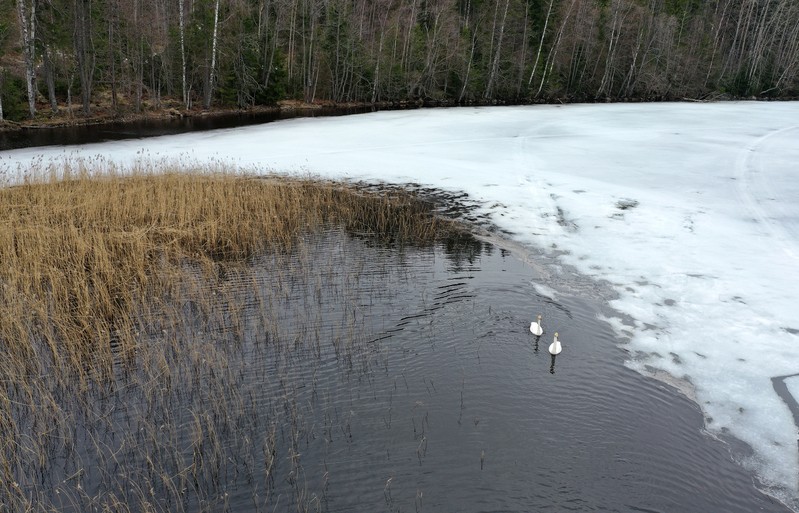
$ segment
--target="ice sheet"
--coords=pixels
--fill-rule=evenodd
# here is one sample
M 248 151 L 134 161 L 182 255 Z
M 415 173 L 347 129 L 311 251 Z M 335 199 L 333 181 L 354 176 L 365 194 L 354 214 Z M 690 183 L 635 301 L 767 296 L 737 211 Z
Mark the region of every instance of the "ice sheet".
M 46 163 L 65 156 L 108 159 L 126 165 L 140 159 L 226 163 L 253 170 L 320 175 L 324 177 L 421 184 L 470 194 L 498 226 L 513 233 L 517 242 L 563 253 L 558 259 L 587 275 L 610 282 L 618 294 L 611 306 L 633 320 L 633 327 L 613 318 L 605 319 L 629 342 L 630 366 L 639 370 L 658 369 L 691 381 L 711 432 L 732 434 L 752 446 L 755 454 L 745 462 L 777 496 L 798 509 L 799 457 L 796 426 L 791 413 L 772 387 L 771 376 L 799 374 L 799 109 L 798 102 L 689 104 L 685 103 L 546 106 L 395 111 L 336 118 L 301 119 L 218 131 L 83 146 L 79 152 L 71 148 L 26 149 L 0 153 L 0 170 L 9 182 L 19 180 L 30 162 Z

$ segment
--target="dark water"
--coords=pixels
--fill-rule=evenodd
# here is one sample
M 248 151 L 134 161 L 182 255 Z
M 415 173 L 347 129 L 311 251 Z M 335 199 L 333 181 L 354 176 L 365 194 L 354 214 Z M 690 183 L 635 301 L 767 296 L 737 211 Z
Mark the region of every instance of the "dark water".
M 69 437 L 75 443 L 41 468 L 22 466 L 16 476 L 27 493 L 60 511 L 85 511 L 109 503 L 112 495 L 136 511 L 310 511 L 501 512 L 506 511 L 787 512 L 755 489 L 751 477 L 732 461 L 727 447 L 702 433 L 702 416 L 695 404 L 661 383 L 643 377 L 620 364 L 626 358 L 608 327 L 598 321 L 592 300 L 565 295 L 554 301 L 536 294 L 533 284 L 541 277 L 507 251 L 479 242 L 423 248 L 385 248 L 335 232 L 310 240 L 288 259 L 289 275 L 283 257 L 263 257 L 244 268 L 221 272 L 212 283 L 199 279 L 160 307 L 178 312 L 180 321 L 169 326 L 148 326 L 133 367 L 119 364 L 116 385 L 98 396 L 86 411 L 75 405 L 64 407 L 76 421 Z M 554 361 L 546 350 L 555 330 L 560 334 L 564 350 Z M 538 341 L 528 332 L 531 319 L 541 313 L 546 332 Z M 187 300 L 193 287 L 207 302 Z
M 324 107 L 316 109 L 290 110 L 276 110 L 272 112 L 248 113 L 244 112 L 224 115 L 215 115 L 165 119 L 146 119 L 137 121 L 66 127 L 44 128 L 29 128 L 16 131 L 0 132 L 0 151 L 19 148 L 58 145 L 74 145 L 126 139 L 132 139 L 250 125 L 300 117 L 339 116 L 374 111 L 373 107 Z

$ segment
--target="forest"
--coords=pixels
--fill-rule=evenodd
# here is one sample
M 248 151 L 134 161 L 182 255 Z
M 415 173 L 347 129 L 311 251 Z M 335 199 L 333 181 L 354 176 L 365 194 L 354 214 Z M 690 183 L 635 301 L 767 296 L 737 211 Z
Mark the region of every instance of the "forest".
M 0 0 L 0 120 L 21 120 L 65 113 L 83 118 L 102 108 L 114 113 L 139 113 L 161 109 L 250 108 L 288 99 L 309 102 L 524 103 L 562 101 L 604 101 L 739 98 L 794 98 L 799 96 L 799 4 L 798 0 L 463 0 Z

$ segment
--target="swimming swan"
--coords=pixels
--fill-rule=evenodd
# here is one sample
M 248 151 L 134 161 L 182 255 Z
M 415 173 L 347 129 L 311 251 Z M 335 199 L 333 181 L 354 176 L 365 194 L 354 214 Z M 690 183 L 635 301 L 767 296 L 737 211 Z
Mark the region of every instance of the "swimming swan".
M 543 316 L 539 315 L 537 317 L 537 321 L 532 322 L 530 326 L 530 330 L 533 335 L 537 336 L 541 336 L 543 333 L 543 329 L 541 323 L 542 317 Z
M 559 354 L 562 350 L 562 348 L 561 344 L 558 339 L 558 334 L 557 331 L 554 335 L 554 341 L 550 345 L 548 349 L 551 354 L 555 355 Z

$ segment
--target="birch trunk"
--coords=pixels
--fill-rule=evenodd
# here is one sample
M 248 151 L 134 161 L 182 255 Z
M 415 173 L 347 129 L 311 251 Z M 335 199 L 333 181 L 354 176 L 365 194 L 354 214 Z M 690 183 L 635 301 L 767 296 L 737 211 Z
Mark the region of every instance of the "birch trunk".
M 215 79 L 215 73 L 218 43 L 218 20 L 219 16 L 220 0 L 216 0 L 214 10 L 214 18 L 212 40 L 212 47 L 210 68 L 208 74 L 208 81 L 205 93 L 204 104 L 203 108 L 207 110 L 210 108 L 213 95 L 213 90 Z
M 403 47 L 403 51 L 401 59 L 401 68 L 407 74 L 410 69 L 410 58 L 411 38 L 412 30 L 416 23 L 416 0 L 412 0 L 410 17 L 408 19 L 408 27 Z
M 707 67 L 707 73 L 705 78 L 704 87 L 707 87 L 709 81 L 712 74 L 716 56 L 721 46 L 720 42 L 723 37 L 724 33 L 723 29 L 726 24 L 726 20 L 727 10 L 731 2 L 724 2 L 724 6 L 721 13 L 720 17 L 718 17 L 716 21 L 715 32 L 713 39 L 713 43 L 710 61 Z
M 620 15 L 619 11 L 621 10 L 620 2 L 617 1 L 612 3 L 613 7 L 612 22 L 608 47 L 603 76 L 596 96 L 609 95 L 612 84 L 612 77 L 614 70 L 614 62 L 617 44 L 622 28 L 623 23 L 619 21 Z
M 532 84 L 539 61 L 543 46 L 544 41 L 554 2 L 554 0 L 550 0 L 550 1 L 546 17 L 545 18 L 545 22 L 540 39 L 535 61 L 528 81 L 528 87 Z
M 475 26 L 473 30 L 472 36 L 471 49 L 462 88 L 459 97 L 458 102 L 461 103 L 465 95 L 467 89 L 470 73 L 472 67 L 475 50 L 477 35 L 477 27 Z
M 374 79 L 371 102 L 376 103 L 378 96 L 380 64 L 382 57 L 386 23 L 388 15 L 387 11 L 381 23 L 378 49 L 376 59 L 374 75 Z
M 519 72 L 517 86 L 516 97 L 517 99 L 521 98 L 521 92 L 523 81 L 523 77 L 526 57 L 527 43 L 527 34 L 529 15 L 529 2 L 525 2 L 525 11 L 523 27 L 522 40 L 521 38 L 522 44 L 521 55 L 519 61 Z
M 26 0 L 17 0 L 17 12 L 20 24 L 20 30 L 21 44 L 23 52 L 26 78 L 26 83 L 29 111 L 31 119 L 35 118 L 36 110 L 36 89 L 35 56 L 36 0 L 31 0 L 28 5 Z
M 0 68 L 0 122 L 1 124 L 4 120 L 3 107 L 2 99 L 2 95 L 4 80 L 4 75 L 5 71 L 1 66 Z
M 305 26 L 305 17 L 303 17 L 303 82 L 304 86 L 303 93 L 303 98 L 306 103 L 311 103 L 315 100 L 316 83 L 318 76 L 319 70 L 314 68 L 316 52 L 315 44 L 316 26 L 316 14 L 314 10 L 314 1 L 309 1 L 305 6 L 307 9 L 307 15 L 309 19 L 309 25 L 307 30 Z
M 181 58 L 181 68 L 182 90 L 182 100 L 186 109 L 191 108 L 188 100 L 187 81 L 187 70 L 185 48 L 185 25 L 184 4 L 184 0 L 178 0 L 179 4 L 179 35 Z
M 509 7 L 509 0 L 506 0 L 503 15 L 501 22 L 491 69 L 488 82 L 484 96 L 487 100 L 493 97 L 493 92 L 494 86 L 498 72 L 502 45 L 506 22 L 507 15 Z
M 544 65 L 544 69 L 540 83 L 535 96 L 539 97 L 549 74 L 551 73 L 554 66 L 555 60 L 562 38 L 564 30 L 566 27 L 573 8 L 577 0 L 572 0 L 568 10 L 562 21 L 554 42 L 551 47 Z

